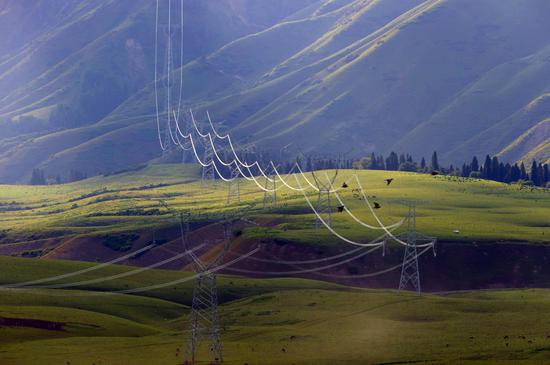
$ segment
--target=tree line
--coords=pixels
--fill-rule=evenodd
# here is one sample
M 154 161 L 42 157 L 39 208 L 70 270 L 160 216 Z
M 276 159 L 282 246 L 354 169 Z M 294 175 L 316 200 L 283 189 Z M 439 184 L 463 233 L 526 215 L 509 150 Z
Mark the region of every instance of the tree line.
M 528 169 L 523 162 L 511 164 L 499 161 L 498 157 L 487 155 L 482 165 L 475 155 L 469 163 L 464 163 L 460 168 L 452 165 L 447 167 L 440 165 L 437 152 L 433 153 L 428 162 L 423 156 L 418 163 L 410 154 L 398 154 L 392 151 L 388 156 L 378 155 L 372 153 L 368 156 L 357 159 L 311 156 L 302 156 L 292 160 L 280 161 L 274 163 L 278 171 L 285 174 L 296 172 L 296 164 L 304 171 L 310 171 L 339 168 L 344 169 L 361 169 L 414 172 L 421 173 L 430 173 L 434 172 L 440 174 L 464 177 L 477 178 L 508 183 L 520 182 L 527 185 L 550 187 L 550 166 L 533 160 Z M 68 175 L 63 180 L 59 175 L 47 177 L 42 169 L 35 168 L 32 172 L 30 184 L 35 185 L 58 184 L 64 182 L 71 182 L 85 179 L 88 174 L 75 170 L 69 171 Z M 249 162 L 259 161 L 265 173 L 272 174 L 271 160 L 267 154 L 258 154 L 254 156 L 243 156 L 242 160 Z M 219 170 L 225 176 L 230 177 L 231 169 L 220 165 Z M 250 168 L 252 174 L 259 176 L 261 172 L 255 167 Z
M 411 155 L 392 152 L 386 157 L 381 155 L 377 156 L 373 153 L 369 156 L 358 159 L 352 163 L 353 168 L 360 169 L 385 170 L 392 171 L 404 171 L 426 173 L 436 172 L 443 174 L 464 177 L 477 178 L 508 183 L 521 182 L 527 185 L 539 186 L 544 187 L 550 186 L 550 166 L 533 160 L 528 169 L 523 162 L 511 164 L 500 161 L 497 156 L 493 156 L 487 155 L 482 165 L 476 156 L 472 158 L 471 162 L 462 164 L 462 167 L 456 167 L 452 165 L 445 167 L 439 164 L 437 152 L 434 152 L 429 163 L 423 157 L 419 163 L 415 161 Z
M 82 180 L 87 178 L 87 174 L 84 172 L 76 170 L 70 170 L 65 178 L 64 178 L 59 174 L 47 176 L 44 170 L 39 168 L 34 168 L 32 171 L 31 177 L 29 181 L 29 185 L 52 185 L 57 184 L 68 183 L 77 181 Z

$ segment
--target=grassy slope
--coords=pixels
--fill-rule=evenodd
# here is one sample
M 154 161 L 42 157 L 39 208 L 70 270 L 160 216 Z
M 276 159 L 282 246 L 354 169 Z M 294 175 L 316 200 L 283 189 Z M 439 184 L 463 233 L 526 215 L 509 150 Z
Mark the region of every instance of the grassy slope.
M 538 145 L 532 150 L 530 152 L 523 156 L 522 160 L 527 162 L 535 160 L 545 163 L 550 163 L 550 139 L 547 139 L 546 141 Z
M 78 163 L 56 156 L 57 153 L 71 153 L 73 148 L 80 147 L 85 152 L 98 136 L 111 143 L 109 156 L 103 156 L 101 168 L 88 170 L 92 175 L 105 171 L 112 165 L 112 130 L 132 126 L 131 121 L 107 127 L 88 124 L 99 121 L 129 97 L 152 82 L 154 65 L 154 40 L 155 6 L 149 1 L 140 0 L 127 2 L 97 1 L 82 1 L 78 4 L 69 4 L 54 24 L 35 24 L 44 4 L 40 3 L 7 6 L 3 15 L 10 22 L 17 18 L 21 24 L 32 23 L 38 29 L 33 29 L 34 41 L 17 38 L 17 32 L 6 32 L 8 47 L 5 58 L 0 59 L 0 116 L 9 116 L 15 119 L 22 115 L 31 115 L 48 120 L 50 111 L 60 104 L 70 107 L 72 113 L 66 122 L 72 127 L 86 126 L 58 133 L 48 133 L 35 145 L 5 146 L 0 135 L 0 143 L 9 149 L 9 153 L 0 157 L 0 174 L 4 181 L 27 181 L 30 168 L 57 159 L 63 160 L 64 166 L 56 171 L 54 163 L 50 168 L 51 173 L 66 173 L 73 168 L 78 168 L 87 157 L 81 156 Z M 207 54 L 235 39 L 264 29 L 317 0 L 289 1 L 279 2 L 277 7 L 258 6 L 254 3 L 235 3 L 230 1 L 208 2 L 192 0 L 185 7 L 185 25 L 193 32 L 185 32 L 184 63 Z M 144 148 L 149 154 L 127 153 L 119 156 L 121 165 L 131 163 L 131 157 L 136 155 L 140 163 L 158 155 L 158 148 L 153 143 Z M 160 25 L 166 23 L 167 4 L 160 4 Z M 174 39 L 175 63 L 179 62 L 179 39 Z M 165 47 L 163 35 L 159 35 L 161 65 Z M 152 136 L 146 125 L 141 124 L 141 138 Z M 175 3 L 172 10 L 175 24 L 180 11 Z M 153 111 L 154 103 L 148 99 L 146 115 Z M 103 144 L 96 142 L 93 153 L 106 148 Z M 33 142 L 29 136 L 26 142 Z
M 319 148 L 334 150 L 343 149 L 341 141 L 355 144 L 357 150 L 404 150 L 426 156 L 437 148 L 447 160 L 462 162 L 473 154 L 497 153 L 549 113 L 544 109 L 534 117 L 522 114 L 524 105 L 547 91 L 543 75 L 547 72 L 545 35 L 548 31 L 546 19 L 542 15 L 548 4 L 542 0 L 534 1 L 528 8 L 521 4 L 503 4 L 494 0 L 483 2 L 446 0 L 422 2 L 422 6 L 411 12 L 421 1 L 398 2 L 346 1 L 319 1 L 268 29 L 239 39 L 198 60 L 188 63 L 184 69 L 185 85 L 183 99 L 199 113 L 209 108 L 217 120 L 225 120 L 229 126 L 241 126 L 235 133 L 274 145 L 283 145 L 292 140 L 305 150 Z M 121 123 L 116 126 L 120 130 L 93 125 L 94 134 L 76 130 L 44 137 L 42 142 L 54 147 L 46 155 L 29 145 L 15 147 L 0 162 L 0 175 L 11 181 L 28 180 L 29 166 L 41 166 L 54 174 L 80 167 L 99 151 L 106 153 L 88 170 L 90 174 L 115 170 L 129 163 L 147 161 L 160 153 L 154 137 L 155 122 L 147 118 L 142 124 Z M 153 88 L 147 87 L 131 97 L 111 114 L 111 120 L 133 113 L 150 114 L 153 108 Z M 246 19 L 265 17 L 260 8 L 252 6 L 246 8 L 254 14 L 238 14 Z M 140 148 L 129 152 L 126 145 L 118 143 L 125 139 L 140 139 Z M 151 51 L 152 43 L 143 41 L 144 55 Z M 120 44 L 119 33 L 110 34 L 113 44 Z M 90 52 L 90 61 L 100 56 L 94 47 Z M 71 73 L 82 73 L 98 71 L 75 68 Z M 112 57 L 118 66 L 127 56 Z M 137 17 L 138 21 L 151 21 L 148 10 L 147 16 Z M 92 101 L 98 95 L 84 95 Z M 71 138 L 75 135 L 84 136 L 84 140 Z M 284 47 L 265 46 L 283 43 Z M 224 18 L 217 12 L 213 19 Z M 56 83 L 47 86 L 56 90 Z M 110 71 L 119 73 L 114 65 Z M 313 129 L 317 138 L 311 139 Z
M 159 199 L 178 209 L 188 209 L 218 212 L 229 209 L 240 209 L 235 205 L 226 206 L 227 182 L 218 182 L 207 189 L 208 193 L 201 192 L 197 167 L 188 165 L 153 165 L 142 170 L 104 177 L 98 177 L 71 184 L 41 187 L 4 185 L 0 191 L 0 231 L 4 236 L 4 243 L 17 242 L 60 235 L 97 234 L 135 230 L 170 223 L 171 217 L 168 211 L 160 206 Z M 445 177 L 397 172 L 373 171 L 357 171 L 358 176 L 368 195 L 374 195 L 383 208 L 377 211 L 384 222 L 396 222 L 406 215 L 406 206 L 401 203 L 408 199 L 418 200 L 418 226 L 421 231 L 444 240 L 476 241 L 493 240 L 521 240 L 535 242 L 548 242 L 548 213 L 550 209 L 550 200 L 547 189 L 520 190 L 518 186 L 469 179 L 457 181 Z M 262 192 L 252 183 L 242 181 L 241 185 L 242 199 L 240 208 L 254 204 L 250 214 L 280 219 L 281 223 L 267 230 L 260 228 L 249 229 L 248 234 L 270 235 L 305 243 L 319 242 L 341 244 L 324 230 L 316 234 L 313 229 L 314 217 L 301 194 L 284 189 L 278 193 L 279 205 L 274 211 L 266 212 L 261 211 Z M 337 186 L 346 180 L 350 187 L 341 193 L 343 201 L 359 217 L 372 224 L 376 223 L 365 203 L 353 196 L 351 190 L 357 187 L 351 171 L 341 171 Z M 348 237 L 363 240 L 374 237 L 374 233 L 361 227 L 344 214 L 334 214 L 335 229 Z M 132 216 L 124 213 L 128 209 L 147 211 L 160 208 L 162 215 Z M 396 179 L 388 188 L 383 180 L 390 176 Z M 453 229 L 460 229 L 461 235 L 453 235 Z M 290 176 L 289 183 L 296 185 L 294 178 Z M 310 199 L 315 202 L 316 196 L 310 194 Z M 332 196 L 333 205 L 338 204 Z
M 545 91 L 544 76 L 546 67 L 541 32 L 528 31 L 537 36 L 526 43 L 520 35 L 527 29 L 518 29 L 514 24 L 536 28 L 544 25 L 542 18 L 535 18 L 521 6 L 498 12 L 503 4 L 497 2 L 473 3 L 446 1 L 429 3 L 419 11 L 409 13 L 379 35 L 384 35 L 377 39 L 373 36 L 384 23 L 373 29 L 363 25 L 372 25 L 386 9 L 358 8 L 355 13 L 343 13 L 338 23 L 309 46 L 279 64 L 254 87 L 241 94 L 209 105 L 219 118 L 239 123 L 235 132 L 246 135 L 254 132 L 255 140 L 262 139 L 265 143 L 282 144 L 298 140 L 303 149 L 313 148 L 322 143 L 324 149 L 347 149 L 341 142 L 351 143 L 358 149 L 387 150 L 391 148 L 427 155 L 435 148 L 447 152 L 453 147 L 457 153 L 449 153 L 446 157 L 454 162 L 470 157 L 472 148 L 462 148 L 462 144 L 513 114 L 520 108 Z M 500 134 L 486 134 L 487 142 L 467 145 L 476 147 L 476 153 L 496 152 L 537 121 L 529 119 L 502 142 Z M 492 18 L 491 37 L 481 37 L 488 18 Z M 498 40 L 505 38 L 511 47 L 503 48 Z M 526 15 L 530 21 L 518 21 Z M 511 120 L 506 125 L 517 127 Z M 313 128 L 317 137 L 311 138 Z M 402 66 L 405 58 L 408 66 Z
M 420 298 L 409 294 L 398 295 L 392 291 L 359 290 L 340 288 L 306 280 L 257 280 L 228 278 L 221 281 L 221 291 L 225 292 L 233 284 L 243 289 L 235 299 L 220 306 L 222 322 L 225 360 L 227 364 L 258 363 L 269 365 L 294 363 L 323 365 L 334 364 L 355 365 L 421 361 L 428 364 L 454 363 L 471 364 L 539 364 L 549 360 L 547 323 L 550 318 L 550 292 L 546 290 L 527 290 L 452 294 L 443 296 L 429 295 Z M 64 331 L 50 331 L 25 327 L 3 327 L 0 333 L 0 361 L 7 365 L 34 364 L 39 353 L 41 363 L 48 365 L 69 362 L 73 364 L 128 364 L 138 360 L 142 363 L 159 365 L 181 363 L 185 346 L 188 309 L 172 293 L 185 290 L 180 287 L 146 296 L 58 296 L 85 293 L 54 290 L 43 290 L 22 292 L 0 291 L 0 317 L 50 320 L 67 323 Z M 37 265 L 64 272 L 80 268 L 86 264 L 52 261 L 37 264 L 29 260 L 1 258 L 1 266 L 11 265 L 4 282 L 13 280 L 16 272 L 36 278 L 51 274 L 37 269 Z M 139 281 L 122 281 L 120 285 L 141 285 L 148 280 L 160 282 L 172 279 L 178 273 L 157 271 Z M 178 348 L 183 352 L 176 357 Z M 206 355 L 203 347 L 201 359 Z
M 515 140 L 498 154 L 505 157 L 523 161 L 527 165 L 534 159 L 542 162 L 546 162 L 550 160 L 550 138 L 548 137 L 550 129 L 550 117 L 539 122 Z

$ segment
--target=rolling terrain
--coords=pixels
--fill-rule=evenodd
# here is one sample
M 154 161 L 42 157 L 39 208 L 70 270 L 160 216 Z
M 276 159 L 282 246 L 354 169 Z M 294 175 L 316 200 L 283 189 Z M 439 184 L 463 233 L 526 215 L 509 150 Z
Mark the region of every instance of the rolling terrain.
M 285 276 L 326 280 L 347 285 L 376 288 L 393 288 L 398 278 L 403 252 L 399 245 L 391 244 L 384 250 L 369 255 L 340 240 L 323 227 L 317 232 L 314 227 L 315 217 L 302 194 L 285 189 L 279 190 L 277 207 L 262 209 L 263 194 L 253 182 L 240 181 L 241 203 L 233 199 L 227 202 L 227 183 L 219 181 L 202 190 L 197 165 L 152 165 L 131 171 L 87 179 L 76 183 L 40 187 L 3 185 L 0 191 L 0 255 L 51 260 L 70 260 L 94 262 L 112 262 L 139 267 L 149 267 L 174 270 L 189 269 L 190 259 L 183 254 L 177 213 L 191 212 L 191 240 L 199 255 L 208 257 L 218 251 L 223 234 L 219 220 L 227 213 L 244 211 L 247 218 L 234 226 L 233 248 L 227 259 L 231 260 L 262 246 L 256 257 L 267 261 L 245 260 L 224 272 L 230 274 L 248 274 L 255 277 Z M 417 227 L 422 234 L 439 238 L 434 259 L 431 250 L 422 254 L 421 263 L 430 279 L 423 285 L 426 291 L 519 287 L 538 287 L 550 279 L 550 271 L 546 269 L 545 260 L 550 259 L 548 214 L 550 201 L 547 189 L 526 188 L 487 181 L 398 172 L 391 172 L 394 182 L 388 187 L 384 181 L 390 172 L 342 170 L 335 185 L 349 184 L 338 195 L 353 214 L 367 224 L 378 226 L 365 201 L 357 199 L 355 173 L 372 201 L 382 204 L 376 215 L 386 224 L 399 223 L 408 213 L 407 200 L 417 200 Z M 336 213 L 337 197 L 333 194 L 333 225 L 336 232 L 351 240 L 366 243 L 379 237 L 383 231 L 364 228 L 345 213 Z M 351 255 L 331 264 L 323 273 L 309 272 L 310 266 L 296 268 L 268 262 L 274 258 L 292 257 L 301 260 L 322 259 L 347 252 Z M 390 269 L 387 275 L 369 278 L 369 272 Z M 318 196 L 310 191 L 307 198 L 314 204 Z M 292 175 L 285 178 L 292 186 L 298 184 Z M 486 275 L 489 269 L 500 273 L 496 276 Z M 463 274 L 464 266 L 468 268 L 467 280 Z M 396 229 L 397 234 L 404 232 L 404 226 Z
M 196 35 L 193 20 L 186 20 L 185 59 L 183 67 L 172 72 L 174 105 L 178 104 L 179 78 L 183 74 L 183 109 L 193 108 L 201 119 L 206 109 L 236 137 L 274 151 L 292 141 L 306 152 L 350 152 L 358 156 L 395 150 L 427 157 L 437 149 L 444 163 L 460 164 L 474 155 L 499 154 L 506 161 L 537 159 L 548 161 L 548 130 L 545 126 L 549 113 L 549 26 L 544 15 L 550 11 L 548 1 L 534 0 L 527 3 L 497 1 L 419 0 L 393 1 L 363 0 L 314 0 L 288 1 L 274 8 L 258 6 L 259 1 L 224 1 L 221 7 L 189 5 L 188 16 L 199 14 L 213 24 L 209 33 Z M 110 2 L 97 0 L 83 3 L 81 7 L 66 5 L 75 28 L 101 15 L 101 9 L 115 15 L 109 29 L 97 29 L 98 39 L 78 51 L 79 64 L 68 54 L 55 67 L 44 64 L 40 75 L 29 81 L 18 76 L 26 64 L 13 68 L 4 60 L 0 88 L 5 95 L 0 101 L 0 114 L 16 119 L 30 113 L 38 118 L 49 109 L 58 108 L 57 115 L 68 117 L 69 125 L 16 136 L 6 132 L 0 142 L 0 179 L 9 182 L 27 182 L 33 167 L 45 168 L 46 174 L 67 176 L 70 170 L 80 170 L 92 175 L 111 172 L 156 159 L 161 155 L 156 135 L 154 86 L 153 88 L 154 8 L 150 1 Z M 73 117 L 67 108 L 76 108 L 85 116 L 88 109 L 90 117 Z M 63 27 L 51 32 L 62 38 L 71 28 Z M 164 80 L 159 83 L 161 101 L 165 98 Z M 174 54 L 177 62 L 179 42 L 176 36 Z M 166 49 L 161 41 L 161 61 Z M 25 72 L 25 77 L 32 78 L 34 73 Z
M 547 290 L 527 290 L 459 293 L 418 297 L 407 293 L 398 294 L 394 291 L 362 290 L 333 286 L 314 281 L 282 279 L 262 280 L 220 277 L 220 306 L 225 362 L 229 364 L 377 364 L 422 362 L 428 364 L 539 364 L 548 361 L 548 329 L 546 325 L 550 295 Z M 45 365 L 62 363 L 111 365 L 136 362 L 159 365 L 181 363 L 185 358 L 187 335 L 186 327 L 191 283 L 140 294 L 104 295 L 106 291 L 118 288 L 134 288 L 153 283 L 160 283 L 188 276 L 181 273 L 156 270 L 135 279 L 118 280 L 115 285 L 99 286 L 91 290 L 1 289 L 0 304 L 0 321 L 2 325 L 0 348 L 0 360 L 7 365 L 35 364 L 38 355 Z M 11 258 L 0 258 L 1 266 L 10 268 L 0 281 L 6 283 L 76 270 L 88 264 L 57 261 L 43 263 Z M 107 271 L 125 271 L 129 268 L 119 267 Z M 203 348 L 201 360 L 208 356 Z M 106 274 L 98 271 L 94 277 Z
M 253 182 L 240 180 L 241 202 L 237 203 L 234 199 L 227 203 L 227 183 L 218 181 L 206 187 L 207 194 L 202 190 L 197 165 L 148 165 L 131 171 L 87 179 L 76 183 L 46 186 L 2 185 L 0 192 L 0 230 L 3 244 L 17 243 L 55 238 L 149 230 L 174 225 L 173 211 L 192 211 L 196 221 L 211 220 L 224 212 L 243 210 L 250 216 L 277 222 L 270 235 L 306 243 L 316 242 L 319 238 L 331 240 L 331 233 L 323 231 L 314 233 L 314 216 L 301 193 L 284 188 L 279 191 L 277 207 L 267 210 L 262 209 L 263 194 Z M 522 189 L 520 185 L 509 185 L 490 181 L 401 172 L 361 170 L 341 170 L 335 186 L 341 185 L 346 180 L 349 187 L 338 194 L 352 212 L 367 223 L 377 225 L 365 202 L 357 197 L 352 190 L 358 187 L 353 176 L 357 175 L 371 200 L 379 202 L 383 207 L 376 212 L 386 224 L 398 222 L 407 214 L 406 200 L 418 200 L 418 226 L 420 231 L 447 241 L 519 241 L 545 244 L 549 241 L 547 214 L 550 202 L 547 189 Z M 377 233 L 361 227 L 345 214 L 334 213 L 334 226 L 344 234 L 359 240 L 373 239 Z M 298 186 L 293 174 L 285 178 L 291 185 Z M 395 180 L 391 186 L 386 186 L 385 178 L 391 175 Z M 313 204 L 317 195 L 310 191 L 306 195 Z M 454 229 L 461 230 L 460 236 L 453 233 Z M 336 197 L 332 195 L 333 205 L 337 205 Z M 306 184 L 304 179 L 299 177 L 300 184 Z

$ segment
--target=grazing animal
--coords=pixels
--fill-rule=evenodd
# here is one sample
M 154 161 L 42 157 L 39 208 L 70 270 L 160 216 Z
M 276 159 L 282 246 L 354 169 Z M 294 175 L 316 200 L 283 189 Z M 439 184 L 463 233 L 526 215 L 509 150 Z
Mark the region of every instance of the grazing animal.
M 374 202 L 374 209 L 380 209 L 381 207 L 381 206 L 378 202 Z
M 385 179 L 385 180 L 387 184 L 388 187 L 391 183 L 392 183 L 394 179 L 392 178 L 387 178 L 389 179 Z
M 341 205 L 343 206 L 338 206 L 337 209 L 338 212 L 341 213 L 344 211 L 345 206 Z
M 437 171 L 432 171 L 431 174 L 433 176 L 439 175 L 439 172 Z

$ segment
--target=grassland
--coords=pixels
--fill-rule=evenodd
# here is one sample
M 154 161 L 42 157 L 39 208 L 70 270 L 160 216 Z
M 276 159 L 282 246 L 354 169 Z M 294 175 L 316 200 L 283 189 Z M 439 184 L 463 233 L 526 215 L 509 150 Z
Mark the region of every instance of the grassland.
M 197 167 L 190 165 L 154 165 L 141 169 L 109 176 L 97 177 L 70 184 L 47 186 L 19 186 L 3 185 L 0 190 L 0 240 L 7 244 L 56 237 L 72 237 L 82 235 L 96 235 L 135 231 L 174 224 L 172 214 L 160 201 L 177 210 L 189 210 L 193 212 L 218 213 L 246 208 L 252 217 L 269 219 L 278 223 L 267 228 L 254 228 L 244 232 L 250 235 L 265 235 L 308 244 L 334 244 L 338 242 L 326 230 L 316 233 L 313 228 L 314 215 L 307 205 L 302 194 L 283 188 L 278 194 L 278 206 L 270 211 L 262 211 L 263 194 L 253 182 L 240 181 L 242 203 L 227 204 L 227 183 L 220 181 L 207 186 L 206 190 L 201 190 Z M 550 193 L 543 189 L 521 189 L 516 185 L 507 185 L 494 182 L 468 179 L 460 180 L 444 177 L 398 172 L 372 171 L 341 171 L 336 183 L 339 187 L 345 180 L 350 188 L 341 191 L 340 195 L 350 210 L 360 218 L 371 224 L 376 223 L 364 201 L 358 199 L 352 190 L 358 188 L 352 174 L 356 173 L 371 200 L 379 202 L 383 206 L 377 212 L 384 223 L 397 222 L 407 214 L 406 200 L 418 200 L 417 221 L 419 230 L 447 241 L 520 241 L 546 243 L 550 240 Z M 337 231 L 353 239 L 365 241 L 379 233 L 364 229 L 345 214 L 334 214 L 334 226 Z M 394 182 L 388 187 L 384 180 L 393 176 Z M 290 175 L 288 182 L 297 187 L 297 181 Z M 309 192 L 309 198 L 315 203 L 316 195 Z M 337 200 L 332 196 L 333 206 L 338 205 Z M 459 235 L 453 233 L 454 229 L 461 230 Z
M 539 364 L 550 360 L 550 333 L 546 324 L 550 319 L 550 291 L 542 289 L 426 295 L 422 297 L 385 290 L 364 290 L 304 279 L 253 279 L 222 275 L 218 282 L 226 364 L 330 364 L 447 363 L 478 364 Z M 91 364 L 118 365 L 136 363 L 156 365 L 181 364 L 185 355 L 187 336 L 186 328 L 193 283 L 189 272 L 148 270 L 135 275 L 105 281 L 97 279 L 124 273 L 135 268 L 113 265 L 60 280 L 43 283 L 56 285 L 84 281 L 88 282 L 72 288 L 0 289 L 0 361 L 2 365 L 50 364 L 87 365 Z M 278 207 L 268 211 L 261 210 L 262 193 L 251 182 L 241 181 L 242 203 L 227 204 L 227 183 L 216 182 L 201 190 L 196 166 L 154 165 L 140 169 L 64 185 L 39 187 L 23 186 L 1 186 L 0 227 L 5 244 L 19 245 L 27 241 L 59 236 L 68 237 L 120 234 L 173 225 L 173 215 L 160 201 L 177 210 L 192 210 L 194 219 L 200 220 L 196 212 L 216 213 L 247 208 L 251 219 L 271 223 L 267 226 L 247 228 L 243 236 L 250 238 L 272 237 L 310 245 L 331 245 L 342 244 L 325 232 L 313 231 L 313 216 L 302 194 L 280 191 Z M 399 221 L 407 212 L 404 200 L 418 200 L 418 227 L 425 233 L 450 241 L 508 241 L 547 242 L 550 206 L 549 191 L 539 189 L 529 190 L 493 182 L 384 171 L 355 171 L 369 196 L 383 206 L 378 210 L 382 220 L 389 223 Z M 17 283 L 74 272 L 95 264 L 71 261 L 0 257 L 0 285 Z M 354 195 L 357 184 L 349 171 L 341 171 L 337 183 L 350 185 L 341 195 L 348 207 L 362 219 L 375 223 L 365 203 Z M 334 227 L 347 237 L 363 241 L 373 236 L 343 214 L 334 213 Z M 116 293 L 171 282 L 176 283 L 130 294 Z M 396 180 L 388 187 L 384 180 L 388 176 Z M 205 359 L 206 349 L 201 348 L 201 359 Z M 291 176 L 288 183 L 297 183 Z
M 418 297 L 407 293 L 398 295 L 395 291 L 363 290 L 340 287 L 313 281 L 290 279 L 257 280 L 223 277 L 220 283 L 223 303 L 220 307 L 226 364 L 342 364 L 346 365 L 420 363 L 433 364 L 539 364 L 550 361 L 550 333 L 547 324 L 550 319 L 550 290 L 527 290 L 461 293 Z M 2 289 L 0 293 L 0 320 L 10 319 L 28 320 L 17 326 L 2 326 L 0 330 L 0 362 L 4 365 L 36 364 L 37 358 L 44 365 L 56 364 L 87 365 L 91 364 L 118 365 L 135 363 L 157 365 L 180 364 L 185 356 L 186 334 L 190 283 L 140 295 L 101 295 L 102 291 L 145 285 L 149 282 L 165 282 L 186 274 L 163 271 L 154 271 L 135 279 L 118 281 L 113 285 L 78 291 L 36 289 L 20 291 Z M 38 277 L 85 267 L 83 263 L 2 258 L 0 262 L 7 276 L 2 277 L 3 283 L 12 281 L 16 277 Z M 31 320 L 41 320 L 59 324 L 61 329 L 42 329 Z M 129 270 L 124 266 L 108 270 Z M 206 359 L 204 348 L 200 360 Z

